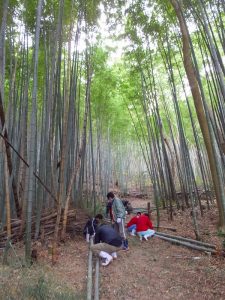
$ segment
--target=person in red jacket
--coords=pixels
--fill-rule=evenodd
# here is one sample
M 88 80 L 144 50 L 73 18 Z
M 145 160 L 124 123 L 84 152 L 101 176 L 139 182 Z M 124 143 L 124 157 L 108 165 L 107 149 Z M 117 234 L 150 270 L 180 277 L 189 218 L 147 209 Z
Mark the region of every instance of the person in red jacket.
M 131 219 L 127 224 L 126 227 L 127 225 L 127 229 L 129 233 L 133 236 L 137 235 L 136 234 L 136 230 L 138 218 L 141 216 L 141 212 L 137 212 L 136 216 L 135 216 L 132 218 Z
M 143 237 L 146 240 L 148 240 L 148 237 L 150 237 L 154 235 L 155 233 L 154 229 L 153 231 L 153 226 L 148 214 L 142 214 L 137 220 L 137 224 L 136 231 L 141 241 Z

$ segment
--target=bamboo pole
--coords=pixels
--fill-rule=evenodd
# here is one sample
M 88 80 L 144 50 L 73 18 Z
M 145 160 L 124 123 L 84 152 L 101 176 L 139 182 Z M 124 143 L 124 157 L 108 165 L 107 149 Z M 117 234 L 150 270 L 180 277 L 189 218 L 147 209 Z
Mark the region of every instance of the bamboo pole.
M 93 256 L 91 248 L 90 248 L 89 248 L 88 265 L 88 269 L 87 286 L 87 300 L 92 300 L 92 270 L 93 272 L 92 267 L 92 258 Z M 93 243 L 93 237 L 92 239 L 91 237 L 89 246 L 91 247 L 91 246 Z
M 158 235 L 158 233 L 156 233 L 155 236 L 159 237 L 159 238 L 173 243 L 173 244 L 185 246 L 189 248 L 201 251 L 208 252 L 213 253 L 211 254 L 216 254 L 216 250 L 214 249 L 201 246 L 186 242 L 174 239 L 174 238 L 165 237 L 165 236 Z
M 11 154 L 9 146 L 5 141 L 5 147 L 7 159 L 7 163 L 8 169 L 10 176 L 12 176 L 12 187 L 14 198 L 16 210 L 17 217 L 20 217 L 21 212 L 21 208 L 19 204 L 18 194 L 17 192 L 17 188 L 15 180 L 13 173 L 13 166 Z M 0 117 L 1 125 L 4 130 L 2 135 L 7 139 L 8 139 L 8 134 L 7 129 L 5 126 L 5 114 L 3 104 L 2 95 L 0 90 Z
M 171 238 L 185 242 L 187 242 L 201 246 L 209 248 L 217 249 L 216 248 L 214 245 L 207 243 L 191 239 L 186 238 L 179 236 L 173 236 L 165 233 L 161 233 L 157 232 L 157 235 L 166 237 Z
M 96 259 L 95 274 L 95 278 L 94 293 L 94 300 L 99 300 L 99 258 Z
M 7 234 L 9 241 L 11 237 L 11 225 L 10 202 L 10 197 L 9 184 L 8 186 L 9 180 L 9 175 L 7 167 L 7 158 L 5 153 L 4 166 L 5 184 L 5 201 L 7 220 Z

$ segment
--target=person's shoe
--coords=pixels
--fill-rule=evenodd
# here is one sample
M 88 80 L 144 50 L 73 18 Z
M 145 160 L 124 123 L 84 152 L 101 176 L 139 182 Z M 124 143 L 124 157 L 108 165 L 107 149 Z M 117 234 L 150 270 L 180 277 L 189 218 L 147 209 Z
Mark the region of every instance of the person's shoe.
M 145 235 L 144 234 L 144 238 L 147 242 L 148 241 L 148 237 Z
M 132 236 L 136 236 L 135 231 L 136 230 L 132 230 L 130 234 Z
M 117 259 L 117 254 L 118 253 L 114 252 L 110 255 L 114 258 L 112 259 Z
M 102 266 L 106 266 L 110 264 L 110 263 L 113 259 L 113 257 L 111 256 L 108 257 L 104 260 L 106 261 L 102 263 Z
M 123 247 L 122 250 L 124 251 L 128 251 L 129 249 L 129 247 Z
M 142 236 L 140 236 L 140 241 L 142 241 Z
M 111 255 L 104 251 L 100 251 L 99 255 L 104 261 L 103 263 L 102 261 L 102 266 L 107 266 L 113 259 L 113 257 Z

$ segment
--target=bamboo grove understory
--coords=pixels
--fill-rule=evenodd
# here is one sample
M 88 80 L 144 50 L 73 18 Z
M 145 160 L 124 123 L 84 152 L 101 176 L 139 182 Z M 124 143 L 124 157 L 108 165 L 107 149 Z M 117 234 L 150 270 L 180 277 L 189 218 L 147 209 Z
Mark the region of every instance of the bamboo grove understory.
M 124 194 L 134 189 L 153 197 L 157 211 L 157 226 L 160 221 L 160 208 L 166 208 L 171 219 L 175 209 L 191 208 L 196 239 L 200 239 L 197 216 L 198 210 L 202 215 L 204 204 L 209 210 L 215 198 L 218 210 L 218 225 L 225 230 L 225 194 L 224 190 L 225 136 L 225 2 L 221 0 L 186 0 L 111 1 L 41 0 L 31 1 L 1 0 L 0 47 L 0 192 L 0 222 L 2 231 L 7 230 L 8 240 L 12 235 L 12 223 L 19 219 L 19 233 L 25 237 L 26 259 L 30 259 L 33 239 L 38 239 L 41 234 L 41 221 L 46 211 L 55 212 L 53 256 L 59 239 L 64 239 L 69 213 L 72 208 L 88 208 L 95 214 L 109 190 L 117 188 Z M 119 59 L 112 58 L 117 49 L 106 44 L 106 33 L 117 42 L 125 45 Z M 201 200 L 204 192 L 206 204 Z

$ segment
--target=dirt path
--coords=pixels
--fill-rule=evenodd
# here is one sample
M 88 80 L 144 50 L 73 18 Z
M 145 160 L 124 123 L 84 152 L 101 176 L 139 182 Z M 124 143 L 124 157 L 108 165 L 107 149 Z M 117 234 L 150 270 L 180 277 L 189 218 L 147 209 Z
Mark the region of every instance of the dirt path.
M 148 241 L 141 242 L 138 238 L 129 236 L 129 243 L 130 250 L 119 252 L 118 259 L 114 261 L 107 267 L 100 267 L 100 300 L 165 300 L 169 299 L 173 300 L 182 299 L 186 300 L 205 299 L 221 300 L 225 298 L 225 259 L 220 257 L 213 257 L 203 253 L 174 245 L 154 237 Z M 68 239 L 65 244 L 61 244 L 58 250 L 58 260 L 56 265 L 52 266 L 47 240 L 45 245 L 38 245 L 38 251 L 39 255 L 38 260 L 31 268 L 0 267 L 0 299 L 14 299 L 18 300 L 35 299 L 86 299 L 87 260 L 88 256 L 88 245 L 80 235 L 74 238 Z M 166 212 L 161 212 L 161 225 L 178 228 L 176 234 L 194 238 L 191 222 L 190 211 L 176 213 L 173 221 L 169 221 Z M 198 219 L 203 240 L 220 246 L 221 240 L 216 231 L 216 210 L 206 211 L 203 218 Z M 134 207 L 147 207 L 147 200 L 130 199 Z M 18 255 L 24 253 L 23 246 L 19 244 L 15 246 Z M 34 298 L 38 291 L 46 294 L 40 298 Z M 154 211 L 152 215 L 153 224 L 155 224 L 156 216 Z M 173 235 L 175 233 L 166 231 Z
M 225 299 L 225 288 L 224 284 L 225 278 L 225 274 L 224 261 L 202 255 L 198 252 L 175 246 L 161 240 L 155 237 L 147 242 L 141 242 L 133 237 L 129 239 L 130 247 L 129 251 L 120 253 L 118 259 L 106 268 L 101 267 L 101 300 L 106 299 L 118 299 L 122 300 L 137 299 L 153 299 L 157 300 L 168 299 Z
M 177 299 L 225 299 L 225 262 L 224 258 L 217 258 L 209 256 L 207 254 L 174 245 L 154 237 L 148 241 L 141 242 L 137 237 L 129 237 L 129 242 L 130 250 L 125 252 L 120 252 L 118 259 L 106 268 L 101 267 L 101 291 L 100 289 L 101 300 L 111 299 L 110 300 L 118 299 L 122 300 L 137 299 L 145 300 L 152 299 L 156 300 Z M 177 228 L 177 234 L 193 237 L 193 229 L 186 225 L 191 223 L 189 211 L 181 214 L 177 213 L 175 220 L 168 225 L 168 218 L 166 214 L 162 212 L 161 219 L 161 224 Z M 199 219 L 199 225 L 202 230 L 207 231 L 216 231 L 214 221 L 215 217 L 212 211 L 206 213 L 205 217 Z M 147 200 L 134 199 L 131 202 L 134 207 L 147 207 Z M 215 243 L 219 243 L 218 238 L 207 236 L 206 241 Z M 156 215 L 153 212 L 152 217 L 154 223 Z M 167 233 L 174 234 L 172 232 Z

